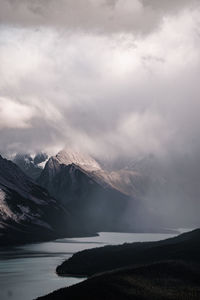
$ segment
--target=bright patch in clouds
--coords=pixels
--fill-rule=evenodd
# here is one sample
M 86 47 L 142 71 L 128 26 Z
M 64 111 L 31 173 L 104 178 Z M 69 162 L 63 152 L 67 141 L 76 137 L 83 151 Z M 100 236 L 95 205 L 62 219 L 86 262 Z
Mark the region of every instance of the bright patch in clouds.
M 21 104 L 17 102 L 10 100 L 12 99 L 4 98 L 0 97 L 0 130 L 7 128 L 26 128 L 30 126 L 30 123 L 31 119 L 34 115 L 34 111 L 32 108 L 27 105 Z

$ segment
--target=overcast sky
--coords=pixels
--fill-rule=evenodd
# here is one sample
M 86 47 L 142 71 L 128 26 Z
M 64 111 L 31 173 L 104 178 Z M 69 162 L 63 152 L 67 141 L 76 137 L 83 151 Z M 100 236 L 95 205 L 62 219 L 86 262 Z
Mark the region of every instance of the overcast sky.
M 84 149 L 100 157 L 107 155 L 114 157 L 121 155 L 134 155 L 152 153 L 163 156 L 171 152 L 193 154 L 200 151 L 199 127 L 200 107 L 199 90 L 200 50 L 200 1 L 189 0 L 60 0 L 0 0 L 0 124 L 1 152 L 8 153 L 22 151 L 57 150 L 65 145 Z

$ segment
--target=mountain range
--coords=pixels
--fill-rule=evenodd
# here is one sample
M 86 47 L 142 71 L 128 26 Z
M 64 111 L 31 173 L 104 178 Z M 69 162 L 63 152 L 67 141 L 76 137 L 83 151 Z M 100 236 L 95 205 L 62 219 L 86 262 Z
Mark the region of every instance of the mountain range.
M 117 187 L 121 175 L 103 170 L 99 164 L 92 158 L 85 154 L 69 150 L 60 151 L 57 155 L 48 158 L 47 154 L 40 154 L 33 156 L 26 154 L 19 154 L 14 157 L 13 162 L 0 157 L 0 245 L 5 245 L 30 242 L 51 239 L 63 236 L 71 236 L 87 234 L 93 234 L 99 231 L 126 231 L 133 230 L 126 221 L 126 216 L 128 204 L 132 201 L 136 208 L 137 204 L 137 200 L 124 191 L 124 185 Z
M 136 231 L 141 232 L 164 231 L 164 227 L 176 227 L 179 222 L 179 213 L 174 213 L 177 219 L 173 220 L 173 213 L 169 215 L 171 202 L 187 194 L 181 180 L 174 182 L 173 174 L 166 170 L 166 166 L 162 164 L 152 156 L 129 161 L 124 164 L 119 161 L 120 169 L 106 167 L 106 163 L 98 161 L 89 155 L 82 152 L 67 148 L 50 157 L 47 153 L 29 154 L 17 154 L 12 158 L 12 162 L 1 158 L 0 171 L 0 182 L 2 186 L 0 194 L 1 200 L 1 211 L 0 220 L 1 224 L 0 235 L 12 236 L 12 230 L 20 227 L 21 233 L 16 236 L 16 240 L 24 231 L 25 241 L 29 239 L 26 230 L 36 228 L 36 223 L 47 222 L 46 226 L 47 236 L 67 236 L 89 234 L 93 234 L 100 231 Z M 47 204 L 40 207 L 40 201 L 34 204 L 30 200 L 35 190 L 39 200 L 44 198 Z M 54 232 L 47 230 L 47 226 L 55 228 Z M 57 226 L 57 218 L 62 225 L 58 230 Z M 21 228 L 22 223 L 28 226 L 25 230 Z M 21 202 L 25 203 L 21 211 Z M 62 216 L 55 215 L 59 211 Z M 29 237 L 38 235 L 30 234 Z M 15 173 L 15 179 L 11 185 Z M 39 236 L 43 235 L 41 230 Z M 185 201 L 184 206 L 189 202 Z M 45 211 L 48 206 L 48 213 Z M 38 210 L 40 213 L 34 212 Z

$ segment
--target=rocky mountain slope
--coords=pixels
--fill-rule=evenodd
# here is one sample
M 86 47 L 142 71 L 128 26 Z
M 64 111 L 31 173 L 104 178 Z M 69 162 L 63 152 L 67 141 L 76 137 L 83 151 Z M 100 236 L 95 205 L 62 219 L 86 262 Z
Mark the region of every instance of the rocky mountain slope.
M 65 208 L 58 204 L 55 199 L 52 198 L 46 190 L 36 184 L 20 170 L 20 168 L 10 161 L 3 159 L 0 155 L 0 246 L 4 245 L 8 245 L 35 241 L 46 240 L 66 235 L 68 231 L 68 220 L 69 215 Z
M 38 180 L 38 183 L 45 188 L 68 209 L 73 216 L 82 226 L 86 231 L 90 228 L 95 231 L 108 230 L 120 230 L 127 229 L 125 222 L 125 213 L 130 200 L 129 196 L 121 191 L 113 184 L 108 175 L 93 158 L 78 152 L 72 152 L 68 150 L 63 150 L 56 155 L 50 158 L 47 163 Z M 136 203 L 136 199 L 132 199 L 132 201 Z

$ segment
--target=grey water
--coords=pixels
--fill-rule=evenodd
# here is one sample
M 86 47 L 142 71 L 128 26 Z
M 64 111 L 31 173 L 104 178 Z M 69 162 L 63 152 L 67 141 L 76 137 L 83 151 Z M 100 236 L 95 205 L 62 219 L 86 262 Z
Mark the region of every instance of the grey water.
M 108 245 L 123 244 L 121 243 L 129 242 L 156 241 L 172 237 L 187 230 L 180 229 L 177 233 L 170 234 L 166 233 L 161 234 L 157 233 L 123 233 L 103 232 L 99 233 L 99 236 L 67 239 L 60 239 L 50 242 L 32 244 L 0 250 L 0 299 L 3 300 L 23 300 L 31 300 L 51 292 L 57 289 L 75 284 L 85 279 L 86 278 L 61 277 L 57 276 L 55 272 L 56 267 L 64 261 L 72 256 L 76 252 L 86 249 Z

